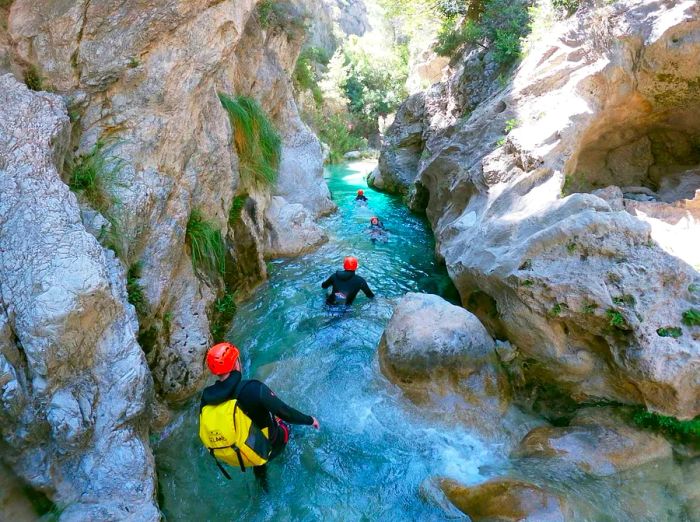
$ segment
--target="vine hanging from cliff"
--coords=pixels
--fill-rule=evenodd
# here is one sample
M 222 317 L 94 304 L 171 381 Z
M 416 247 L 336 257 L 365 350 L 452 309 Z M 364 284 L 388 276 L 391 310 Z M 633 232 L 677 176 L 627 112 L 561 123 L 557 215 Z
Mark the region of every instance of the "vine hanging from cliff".
M 241 181 L 246 186 L 256 185 L 267 186 L 274 184 L 277 178 L 281 152 L 281 137 L 262 108 L 254 99 L 244 96 L 231 97 L 219 92 L 219 98 L 230 119 L 234 135 L 234 143 L 239 157 Z

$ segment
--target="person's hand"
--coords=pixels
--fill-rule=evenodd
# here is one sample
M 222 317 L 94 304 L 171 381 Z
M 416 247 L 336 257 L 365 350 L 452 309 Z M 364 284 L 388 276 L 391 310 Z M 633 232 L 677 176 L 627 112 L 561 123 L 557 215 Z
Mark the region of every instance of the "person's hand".
M 318 420 L 314 417 L 312 416 L 313 421 L 312 426 L 313 428 L 317 430 L 320 429 L 320 425 Z

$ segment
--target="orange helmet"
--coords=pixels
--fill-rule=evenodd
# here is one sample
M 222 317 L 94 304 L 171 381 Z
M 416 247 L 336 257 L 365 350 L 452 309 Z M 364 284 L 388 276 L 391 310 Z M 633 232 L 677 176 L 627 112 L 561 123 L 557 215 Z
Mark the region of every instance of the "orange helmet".
M 350 256 L 344 257 L 344 261 L 343 265 L 344 269 L 349 271 L 353 271 L 357 270 L 358 266 L 358 261 L 356 257 Z
M 364 191 L 361 189 L 360 188 L 357 192 L 357 195 L 364 195 Z
M 234 368 L 239 356 L 239 349 L 232 344 L 227 342 L 223 342 L 215 345 L 208 350 L 207 355 L 207 364 L 211 372 L 215 375 L 222 375 L 231 372 Z
M 379 221 L 378 217 L 374 216 L 370 219 L 371 224 L 375 225 L 379 223 Z

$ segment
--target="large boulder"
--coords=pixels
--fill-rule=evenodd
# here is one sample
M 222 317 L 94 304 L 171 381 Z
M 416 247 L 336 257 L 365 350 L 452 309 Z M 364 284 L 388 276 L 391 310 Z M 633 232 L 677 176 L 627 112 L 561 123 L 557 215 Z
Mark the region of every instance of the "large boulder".
M 628 425 L 622 417 L 610 408 L 588 408 L 579 411 L 568 427 L 538 427 L 529 432 L 514 452 L 514 456 L 557 460 L 571 465 L 589 474 L 597 476 L 606 476 L 626 471 L 653 462 L 673 459 L 672 448 L 668 441 L 659 435 L 636 429 Z
M 413 379 L 424 379 L 439 370 L 460 370 L 467 369 L 477 371 L 484 366 L 488 366 L 494 353 L 495 343 L 484 327 L 475 316 L 463 308 L 453 305 L 436 295 L 415 293 L 407 293 L 396 305 L 392 316 L 382 336 L 379 346 L 379 355 L 383 373 L 393 379 L 402 382 L 409 382 Z
M 479 56 L 489 64 L 489 51 L 468 48 L 453 76 L 424 93 L 422 128 L 423 153 L 411 142 L 398 148 L 389 138 L 382 154 L 386 159 L 407 155 L 414 159 L 421 155 L 414 183 L 418 208 L 424 208 L 436 234 L 438 248 L 465 306 L 477 314 L 491 334 L 516 346 L 528 381 L 545 384 L 578 402 L 602 399 L 641 405 L 665 414 L 688 419 L 700 414 L 700 350 L 697 328 L 682 322 L 682 313 L 700 304 L 700 275 L 691 238 L 699 234 L 696 198 L 669 208 L 667 180 L 698 167 L 700 155 L 694 145 L 700 138 L 700 96 L 696 87 L 700 60 L 700 21 L 697 2 L 683 1 L 663 5 L 627 0 L 600 7 L 587 6 L 568 19 L 555 24 L 537 41 L 530 42 L 528 53 L 506 86 L 493 80 L 485 89 L 482 82 L 496 79 L 489 67 L 465 75 L 465 67 Z M 613 203 L 590 192 L 613 185 L 664 191 L 668 199 L 650 203 Z M 683 174 L 682 198 L 694 197 L 697 179 Z M 413 98 L 402 110 L 412 112 Z M 393 176 L 406 171 L 396 165 Z
M 516 479 L 503 478 L 493 480 L 474 486 L 465 486 L 453 480 L 445 479 L 441 481 L 441 487 L 448 499 L 474 522 L 486 521 L 513 522 L 561 522 L 574 519 L 568 516 L 565 502 L 561 497 L 534 484 Z
M 539 422 L 525 415 L 512 405 L 508 380 L 500 368 L 494 341 L 476 317 L 465 309 L 451 304 L 438 296 L 429 294 L 407 293 L 397 304 L 379 343 L 378 353 L 381 371 L 392 381 L 400 386 L 410 400 L 425 405 L 435 414 L 448 414 L 457 420 L 471 426 L 483 436 L 491 440 L 497 440 L 506 453 L 527 431 Z
M 136 338 L 138 327 L 134 309 L 127 301 L 124 270 L 111 251 L 104 250 L 83 226 L 76 199 L 58 175 L 65 159 L 70 137 L 70 124 L 64 101 L 54 94 L 32 92 L 9 75 L 0 77 L 0 279 L 0 425 L 6 462 L 29 484 L 49 495 L 62 509 L 62 520 L 160 520 L 160 514 L 155 502 L 155 473 L 152 453 L 148 443 L 147 414 L 154 387 L 145 358 Z

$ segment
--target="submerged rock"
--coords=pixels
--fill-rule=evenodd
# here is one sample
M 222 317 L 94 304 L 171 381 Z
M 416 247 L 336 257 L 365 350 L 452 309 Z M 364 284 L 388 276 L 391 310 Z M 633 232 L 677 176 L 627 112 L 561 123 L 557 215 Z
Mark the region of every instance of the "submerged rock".
M 659 435 L 633 428 L 627 424 L 624 419 L 611 408 L 588 408 L 579 411 L 568 427 L 538 427 L 529 432 L 514 453 L 515 457 L 533 457 L 545 459 L 555 459 L 572 465 L 589 474 L 597 476 L 606 476 L 628 470 L 656 461 L 672 459 L 672 448 L 668 441 Z
M 51 497 L 62 509 L 62 520 L 160 520 L 160 514 L 155 502 L 155 475 L 153 458 L 147 439 L 147 413 L 153 390 L 152 379 L 136 336 L 138 328 L 133 307 L 127 302 L 124 271 L 111 251 L 103 249 L 82 224 L 77 201 L 59 176 L 68 148 L 71 127 L 64 103 L 57 95 L 32 92 L 10 75 L 0 76 L 0 208 L 0 288 L 0 429 L 6 450 L 2 456 L 25 481 Z
M 491 480 L 485 483 L 474 486 L 464 486 L 453 480 L 445 479 L 441 481 L 441 487 L 445 494 L 451 502 L 475 522 L 484 521 L 494 521 L 505 522 L 514 521 L 549 522 L 572 520 L 566 513 L 565 501 L 560 497 L 534 484 L 514 479 L 502 478 Z

